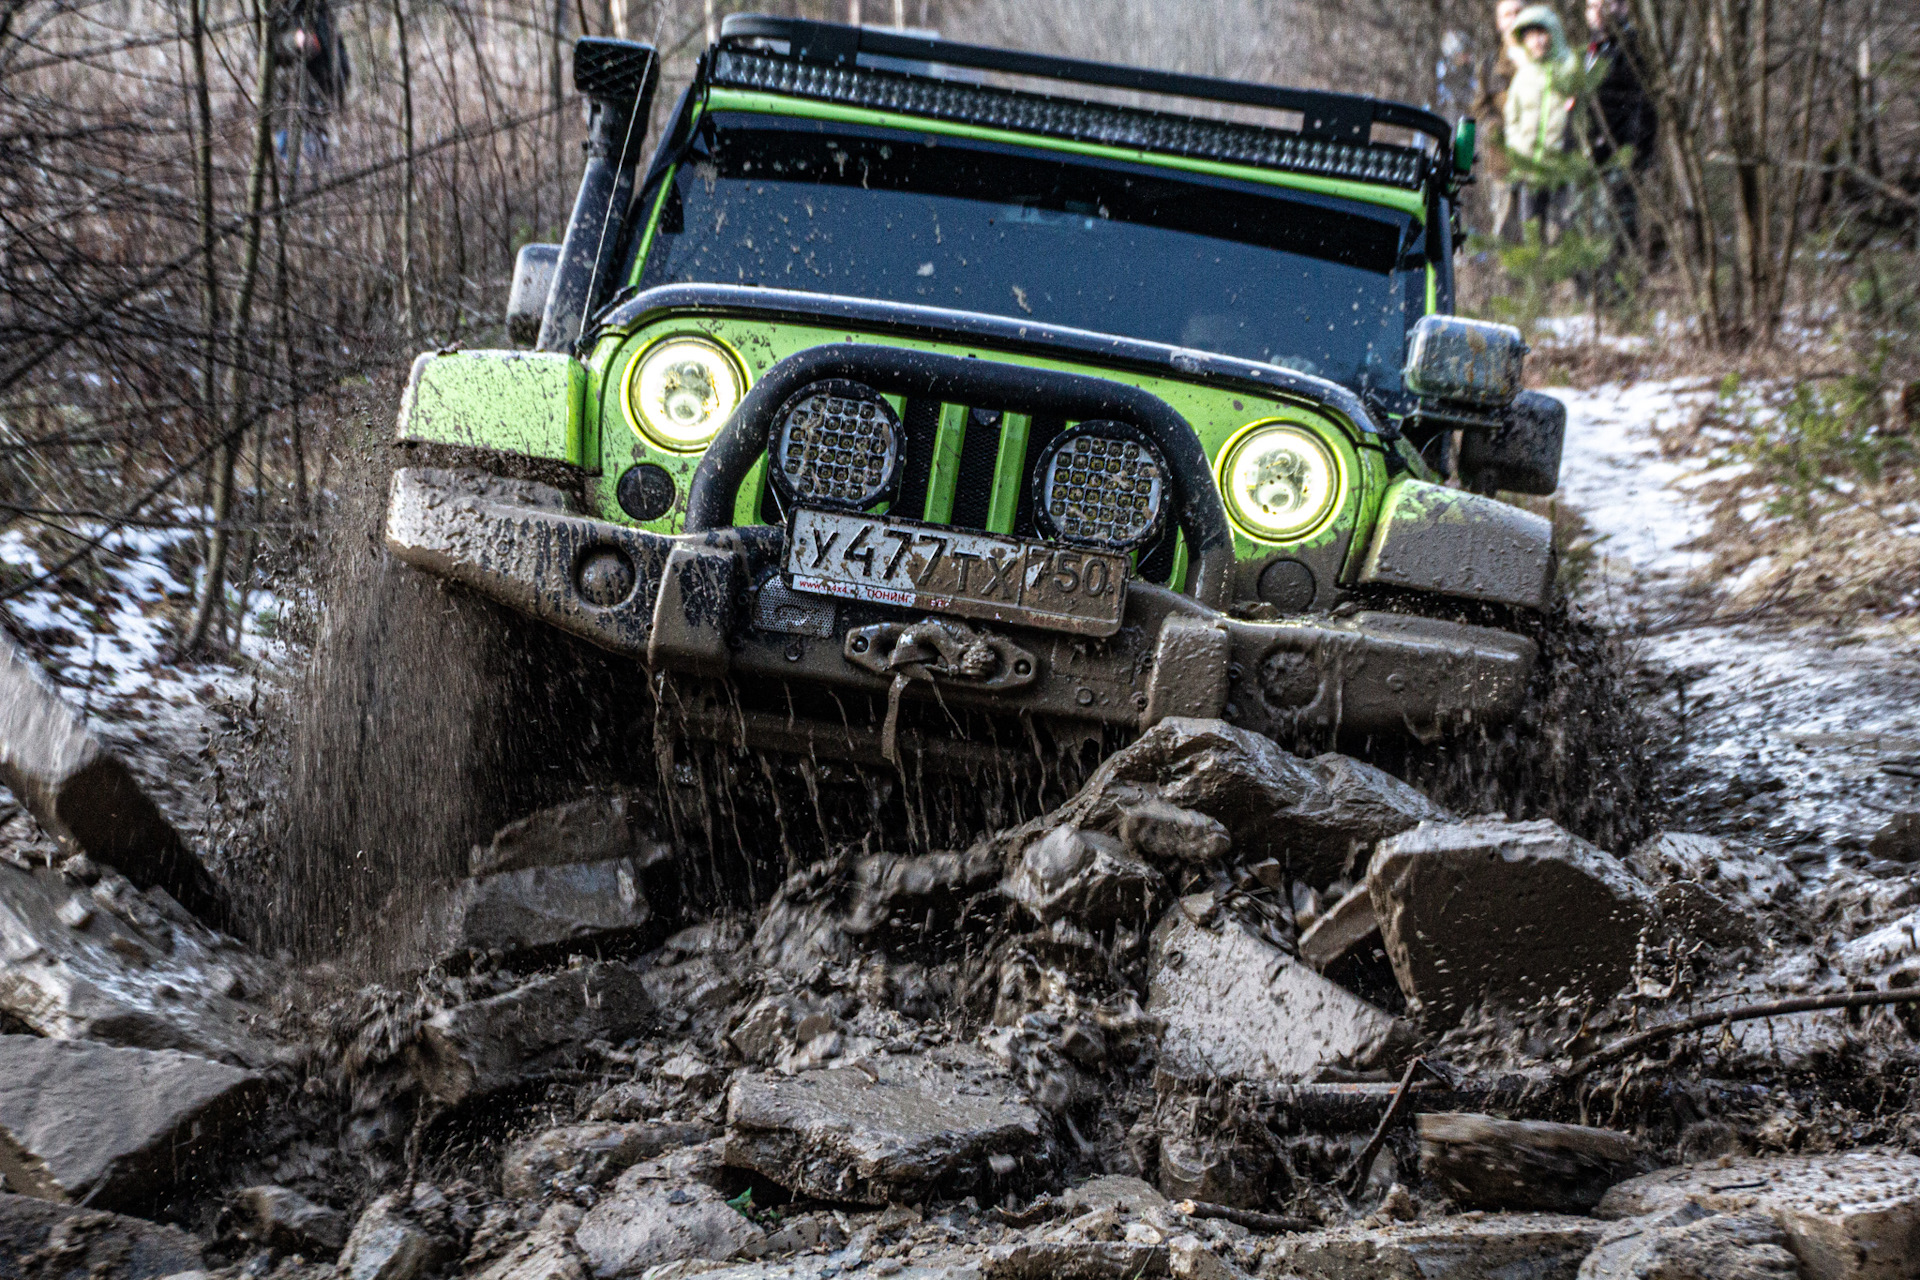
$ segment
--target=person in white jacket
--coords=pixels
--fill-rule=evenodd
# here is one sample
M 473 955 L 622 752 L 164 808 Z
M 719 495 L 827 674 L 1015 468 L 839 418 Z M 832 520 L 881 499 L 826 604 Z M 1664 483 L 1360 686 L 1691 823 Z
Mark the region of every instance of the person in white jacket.
M 1521 11 L 1514 23 L 1516 72 L 1506 94 L 1504 110 L 1504 140 L 1516 189 L 1515 204 L 1520 225 L 1537 221 L 1544 241 L 1559 189 L 1551 169 L 1554 161 L 1564 152 L 1580 71 L 1579 62 L 1569 46 L 1559 17 L 1548 4 L 1532 4 Z

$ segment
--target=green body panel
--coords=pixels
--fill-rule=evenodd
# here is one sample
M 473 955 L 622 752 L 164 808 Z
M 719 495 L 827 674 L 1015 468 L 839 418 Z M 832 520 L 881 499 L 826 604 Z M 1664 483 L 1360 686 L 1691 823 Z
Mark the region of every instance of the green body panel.
M 964 442 L 967 408 L 957 405 L 943 405 L 937 428 L 923 519 L 931 523 L 944 524 L 950 521 L 954 504 L 961 452 Z
M 1346 482 L 1340 507 L 1316 533 L 1296 543 L 1269 543 L 1236 531 L 1236 556 L 1244 561 L 1339 541 L 1348 530 L 1369 528 L 1388 474 L 1382 444 L 1314 401 L 1281 395 L 1257 395 L 1196 380 L 968 344 L 944 344 L 877 331 L 703 314 L 654 316 L 629 334 L 604 333 L 587 361 L 596 392 L 589 400 L 588 418 L 603 429 L 596 513 L 609 520 L 633 524 L 619 509 L 613 493 L 620 472 L 642 461 L 663 467 L 674 479 L 680 496 L 672 512 L 644 528 L 671 534 L 682 530 L 687 488 L 700 456 L 661 451 L 632 429 L 622 397 L 627 365 L 663 338 L 700 335 L 731 352 L 749 385 L 780 359 L 812 347 L 837 342 L 868 342 L 1093 375 L 1144 389 L 1164 399 L 1194 428 L 1211 461 L 1234 434 L 1253 422 L 1274 419 L 1306 425 L 1324 439 L 1338 460 Z M 935 475 L 929 486 L 928 518 L 944 518 L 952 512 L 952 476 L 966 428 L 962 415 L 952 411 L 943 419 L 936 441 Z M 990 507 L 990 527 L 1010 530 L 1021 479 L 1001 467 Z M 735 517 L 742 523 L 758 523 L 761 468 L 744 482 Z M 1002 459 L 1019 456 L 1010 437 L 1024 435 L 1025 421 L 1010 416 L 1002 435 Z
M 597 442 L 587 439 L 585 417 L 587 370 L 565 353 L 478 350 L 421 354 L 414 363 L 398 416 L 397 439 L 486 448 L 589 466 L 597 465 Z

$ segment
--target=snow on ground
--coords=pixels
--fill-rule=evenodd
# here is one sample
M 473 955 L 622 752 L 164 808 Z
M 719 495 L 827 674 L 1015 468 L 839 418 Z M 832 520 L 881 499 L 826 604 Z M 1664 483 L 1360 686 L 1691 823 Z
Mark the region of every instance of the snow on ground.
M 121 752 L 177 823 L 192 827 L 203 811 L 206 773 L 202 756 L 210 737 L 228 727 L 220 708 L 248 702 L 255 678 L 245 666 L 225 661 L 170 662 L 166 651 L 174 639 L 172 619 L 185 614 L 194 584 L 176 573 L 168 549 L 198 532 L 185 528 L 115 530 L 101 544 L 91 559 L 102 580 L 89 601 L 48 584 L 31 588 L 1 604 L 8 628 L 28 641 L 35 656 L 100 737 Z M 284 649 L 267 634 L 283 606 L 276 598 L 257 589 L 250 595 L 241 651 L 252 664 L 276 664 Z M 49 567 L 39 549 L 17 528 L 0 531 L 0 559 L 16 581 L 37 577 Z M 184 526 L 195 513 L 175 512 Z
M 1663 458 L 1655 430 L 1691 414 L 1713 391 L 1694 380 L 1613 384 L 1582 391 L 1555 391 L 1570 410 L 1560 497 L 1583 514 L 1597 537 L 1598 570 L 1590 575 L 1585 606 L 1636 638 L 1636 655 L 1665 685 L 1660 701 L 1682 726 L 1682 767 L 1694 775 L 1681 803 L 1686 828 L 1744 838 L 1797 861 L 1818 878 L 1838 855 L 1857 854 L 1890 813 L 1920 806 L 1920 784 L 1879 767 L 1920 753 L 1920 650 L 1909 636 L 1865 637 L 1823 627 L 1731 622 L 1714 617 L 1720 584 L 1698 580 L 1710 557 L 1691 546 L 1707 529 L 1706 514 L 1687 492 L 1713 474 L 1699 458 Z

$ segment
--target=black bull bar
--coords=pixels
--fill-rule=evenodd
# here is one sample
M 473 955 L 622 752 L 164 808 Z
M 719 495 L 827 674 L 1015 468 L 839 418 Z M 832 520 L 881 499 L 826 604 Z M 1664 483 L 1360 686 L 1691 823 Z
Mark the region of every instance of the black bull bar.
M 1536 656 L 1533 642 L 1509 632 L 1419 617 L 1369 612 L 1254 622 L 1228 616 L 1233 560 L 1231 531 L 1199 440 L 1175 410 L 1150 393 L 1098 378 L 863 344 L 837 344 L 789 356 L 759 380 L 704 456 L 690 487 L 686 534 L 662 535 L 587 517 L 575 497 L 553 487 L 462 470 L 402 469 L 393 477 L 385 541 L 395 557 L 662 673 L 822 688 L 898 699 L 903 691 L 985 711 L 1139 730 L 1170 716 L 1218 717 L 1276 737 L 1311 731 L 1431 738 L 1512 718 L 1522 702 Z M 765 452 L 774 414 L 801 386 L 833 376 L 855 379 L 884 392 L 1074 419 L 1112 418 L 1147 432 L 1169 462 L 1176 511 L 1194 560 L 1187 594 L 1141 581 L 1130 583 L 1120 632 L 1104 640 L 1006 624 L 985 628 L 883 608 L 800 600 L 808 625 L 781 625 L 775 595 L 791 610 L 797 597 L 783 579 L 784 529 L 729 525 L 740 485 Z M 848 737 L 836 723 L 803 744 L 818 747 Z M 1006 678 L 1017 653 L 1021 677 Z

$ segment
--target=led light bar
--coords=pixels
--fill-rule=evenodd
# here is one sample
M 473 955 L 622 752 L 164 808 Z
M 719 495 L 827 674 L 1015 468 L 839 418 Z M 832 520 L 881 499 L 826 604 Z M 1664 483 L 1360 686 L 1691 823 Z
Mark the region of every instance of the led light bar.
M 1419 189 L 1429 173 L 1430 160 L 1423 152 L 1398 146 L 1317 141 L 1280 130 L 1065 99 L 996 88 L 925 79 L 887 72 L 831 66 L 722 47 L 715 52 L 710 79 L 714 84 L 824 100 L 846 105 L 912 114 L 980 126 L 1271 169 Z

